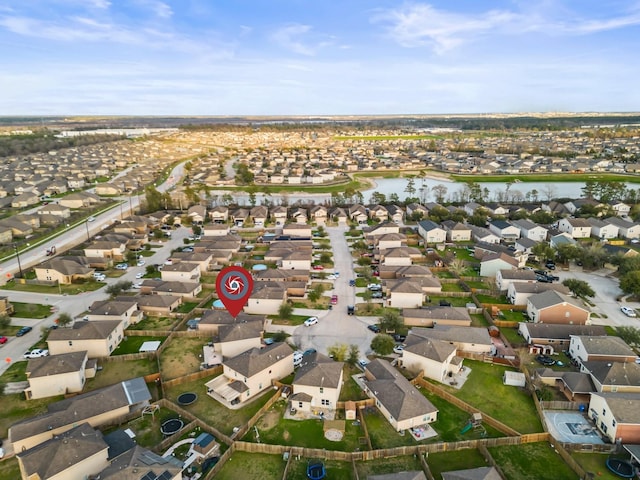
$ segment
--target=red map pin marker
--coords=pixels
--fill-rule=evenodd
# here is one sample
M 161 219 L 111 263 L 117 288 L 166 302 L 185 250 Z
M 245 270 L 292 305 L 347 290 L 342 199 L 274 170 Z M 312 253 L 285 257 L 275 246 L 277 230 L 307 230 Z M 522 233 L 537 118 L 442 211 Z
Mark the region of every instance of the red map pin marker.
M 216 281 L 216 289 L 218 296 L 231 316 L 235 318 L 242 310 L 253 290 L 253 279 L 250 273 L 242 267 L 231 266 L 223 269 L 218 275 Z

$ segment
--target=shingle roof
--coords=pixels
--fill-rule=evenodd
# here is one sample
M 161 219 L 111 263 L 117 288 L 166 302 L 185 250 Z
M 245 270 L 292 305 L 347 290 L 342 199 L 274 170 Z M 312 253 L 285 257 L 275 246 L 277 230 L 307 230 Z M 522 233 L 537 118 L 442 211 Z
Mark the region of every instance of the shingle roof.
M 462 307 L 451 307 L 429 306 L 431 307 L 415 308 L 404 308 L 402 312 L 403 317 L 417 318 L 438 320 L 442 319 L 455 320 L 472 320 L 466 308 Z
M 419 337 L 445 341 L 446 342 L 457 342 L 472 343 L 478 345 L 492 345 L 492 341 L 487 329 L 483 327 L 471 327 L 448 325 L 436 325 L 432 328 L 423 328 L 419 327 L 411 329 L 411 334 Z
M 614 386 L 633 386 L 640 387 L 640 365 L 633 362 L 625 362 L 588 361 L 583 363 L 584 367 L 601 385 Z
M 442 472 L 442 476 L 443 480 L 502 480 L 502 477 L 494 467 L 479 467 L 477 468 L 445 472 Z
M 628 356 L 635 357 L 636 355 L 632 348 L 623 340 L 619 337 L 615 336 L 608 336 L 604 335 L 600 336 L 591 336 L 571 335 L 581 340 L 587 354 L 592 355 L 623 356 Z
M 244 352 L 230 359 L 224 361 L 224 365 L 233 370 L 248 378 L 264 370 L 279 361 L 290 356 L 293 365 L 293 352 L 289 346 L 285 343 L 275 343 L 264 348 L 254 348 Z
M 568 303 L 584 310 L 587 310 L 574 299 L 558 292 L 554 290 L 548 290 L 544 292 L 530 296 L 528 300 L 538 310 L 551 307 L 563 303 Z
M 111 462 L 112 463 L 100 473 L 100 479 L 104 480 L 112 478 L 116 480 L 170 480 L 176 477 L 183 468 L 175 463 L 171 457 L 162 457 L 140 446 L 136 446 Z
M 72 328 L 61 328 L 50 331 L 47 341 L 63 341 L 84 340 L 105 339 L 115 331 L 121 323 L 121 320 L 98 320 L 96 321 L 91 321 L 75 322 Z
M 330 388 L 339 388 L 344 364 L 343 362 L 337 362 L 319 353 L 314 353 L 303 357 L 303 362 L 297 371 L 293 382 L 294 390 L 296 385 L 323 387 Z
M 30 359 L 27 365 L 26 372 L 29 378 L 35 378 L 74 372 L 78 372 L 83 366 L 87 358 L 87 351 L 79 351 L 77 352 L 67 353 L 45 357 Z
M 640 397 L 638 394 L 628 393 L 602 393 L 600 392 L 591 394 L 597 396 L 604 398 L 606 401 L 612 414 L 618 423 L 629 424 L 640 424 Z

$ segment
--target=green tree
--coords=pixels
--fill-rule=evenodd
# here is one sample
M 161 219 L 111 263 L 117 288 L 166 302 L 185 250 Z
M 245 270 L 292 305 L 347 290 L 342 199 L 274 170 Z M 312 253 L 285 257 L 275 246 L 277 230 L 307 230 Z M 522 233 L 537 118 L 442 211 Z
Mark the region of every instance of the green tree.
M 4 315 L 0 315 L 0 329 L 4 329 L 8 327 L 11 323 L 11 318 L 9 315 L 3 314 Z
M 362 294 L 362 298 L 364 299 L 366 303 L 365 308 L 366 312 L 369 313 L 373 311 L 372 294 L 372 292 L 368 289 L 366 289 Z
M 385 309 L 380 319 L 381 329 L 388 331 L 395 331 L 403 326 L 403 322 L 402 318 L 397 310 L 391 309 Z
M 634 327 L 628 326 L 616 327 L 616 334 L 625 341 L 628 345 L 635 346 L 640 346 L 640 329 Z
M 283 302 L 280 306 L 278 310 L 278 314 L 281 319 L 285 319 L 286 320 L 290 319 L 293 312 L 293 308 L 289 303 Z
M 327 252 L 323 252 L 320 256 L 320 262 L 324 264 L 325 263 L 329 263 L 331 260 L 331 254 Z
M 163 197 L 162 193 L 157 190 L 153 185 L 148 185 L 145 189 L 145 198 L 146 208 L 148 212 L 154 212 L 162 209 L 164 204 Z
M 555 216 L 548 212 L 541 210 L 530 215 L 530 220 L 535 223 L 542 225 L 547 225 L 553 223 L 555 220 Z
M 393 351 L 395 343 L 394 339 L 390 335 L 384 334 L 377 334 L 373 339 L 370 346 L 373 351 L 379 355 L 384 356 L 390 355 Z
M 459 277 L 460 276 L 465 272 L 466 268 L 465 262 L 462 259 L 456 258 L 450 262 L 448 266 L 449 270 L 457 276 Z
M 59 326 L 64 327 L 68 325 L 72 322 L 72 316 L 67 313 L 64 313 L 64 312 L 59 315 L 57 321 L 56 319 L 56 324 Z
M 375 191 L 371 194 L 370 198 L 370 202 L 373 204 L 382 204 L 386 203 L 386 195 L 380 192 Z
M 347 354 L 349 350 L 349 346 L 347 344 L 337 343 L 327 348 L 327 351 L 330 357 L 336 361 L 343 362 L 347 359 Z
M 360 355 L 359 348 L 356 344 L 351 344 L 349 348 L 349 352 L 346 361 L 349 365 L 354 366 L 355 366 L 358 361 Z
M 553 259 L 555 256 L 555 250 L 547 244 L 543 242 L 540 242 L 532 247 L 532 252 L 540 263 L 545 261 L 547 259 Z
M 111 299 L 117 296 L 124 291 L 130 289 L 133 285 L 131 281 L 119 281 L 106 287 L 105 292 L 110 295 Z
M 405 188 L 404 192 L 408 193 L 411 198 L 415 193 L 416 192 L 415 181 L 413 177 L 410 177 Z
M 272 335 L 273 340 L 276 342 L 283 342 L 287 339 L 288 335 L 287 333 L 286 333 L 282 330 L 280 330 Z
M 563 281 L 562 284 L 568 288 L 575 296 L 582 297 L 595 297 L 595 292 L 590 286 L 588 282 L 581 280 L 571 278 Z
M 640 298 L 640 271 L 631 271 L 623 275 L 620 279 L 620 287 L 623 292 L 633 295 Z

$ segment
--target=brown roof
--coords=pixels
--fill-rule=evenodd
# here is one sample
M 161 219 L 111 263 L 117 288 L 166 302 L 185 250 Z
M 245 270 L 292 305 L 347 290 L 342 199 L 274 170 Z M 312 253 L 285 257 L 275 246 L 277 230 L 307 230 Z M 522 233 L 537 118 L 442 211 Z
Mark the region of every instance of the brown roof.
M 218 330 L 218 342 L 228 342 L 261 337 L 263 329 L 263 322 L 259 321 L 253 321 L 246 323 L 238 323 L 227 325 L 221 325 Z
M 79 351 L 75 352 L 31 359 L 28 362 L 26 370 L 28 378 L 36 378 L 73 372 L 77 372 L 82 369 L 87 359 L 87 351 Z
M 50 331 L 47 341 L 63 341 L 84 340 L 107 339 L 121 323 L 121 320 L 98 320 L 96 321 L 87 321 L 75 322 L 71 328 L 60 328 Z
M 293 383 L 294 389 L 296 385 L 300 385 L 333 388 L 339 388 L 344 364 L 343 362 L 337 362 L 326 356 L 316 352 L 312 354 L 304 356 L 301 366 L 297 370 Z
M 136 446 L 113 460 L 110 465 L 101 472 L 99 478 L 102 480 L 110 479 L 119 480 L 162 479 L 172 479 L 176 477 L 182 469 L 168 458 L 163 457 L 152 452 L 140 446 Z M 149 477 L 149 472 L 153 475 Z
M 290 357 L 293 366 L 293 351 L 286 343 L 278 342 L 264 348 L 254 348 L 240 354 L 233 358 L 224 361 L 224 365 L 246 377 L 251 377 L 279 361 L 285 358 Z

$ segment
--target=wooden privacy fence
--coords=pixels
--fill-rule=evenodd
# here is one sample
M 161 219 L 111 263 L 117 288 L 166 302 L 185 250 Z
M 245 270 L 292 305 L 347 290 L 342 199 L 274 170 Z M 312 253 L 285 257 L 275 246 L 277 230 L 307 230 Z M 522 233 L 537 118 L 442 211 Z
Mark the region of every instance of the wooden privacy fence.
M 132 336 L 130 337 L 139 336 L 150 336 L 154 337 L 167 336 L 167 337 L 172 333 L 171 330 L 136 330 L 126 329 L 126 336 Z
M 155 404 L 174 411 L 184 418 L 198 426 L 202 429 L 210 433 L 215 437 L 228 445 L 232 445 L 233 440 L 212 426 L 205 423 L 195 416 L 195 415 L 176 404 L 164 398 L 155 402 Z
M 123 362 L 131 360 L 138 360 L 143 359 L 154 358 L 157 352 L 141 352 L 137 353 L 118 355 L 114 355 L 107 357 L 103 357 L 99 359 L 103 363 L 116 363 Z
M 257 422 L 264 413 L 277 401 L 281 399 L 281 388 L 278 388 L 274 394 L 253 416 L 244 426 L 239 428 L 232 436 L 234 438 L 242 438 Z
M 168 388 L 183 384 L 192 381 L 204 378 L 211 376 L 212 377 L 223 372 L 223 366 L 217 366 L 212 368 L 196 372 L 174 379 L 165 381 L 163 387 Z

